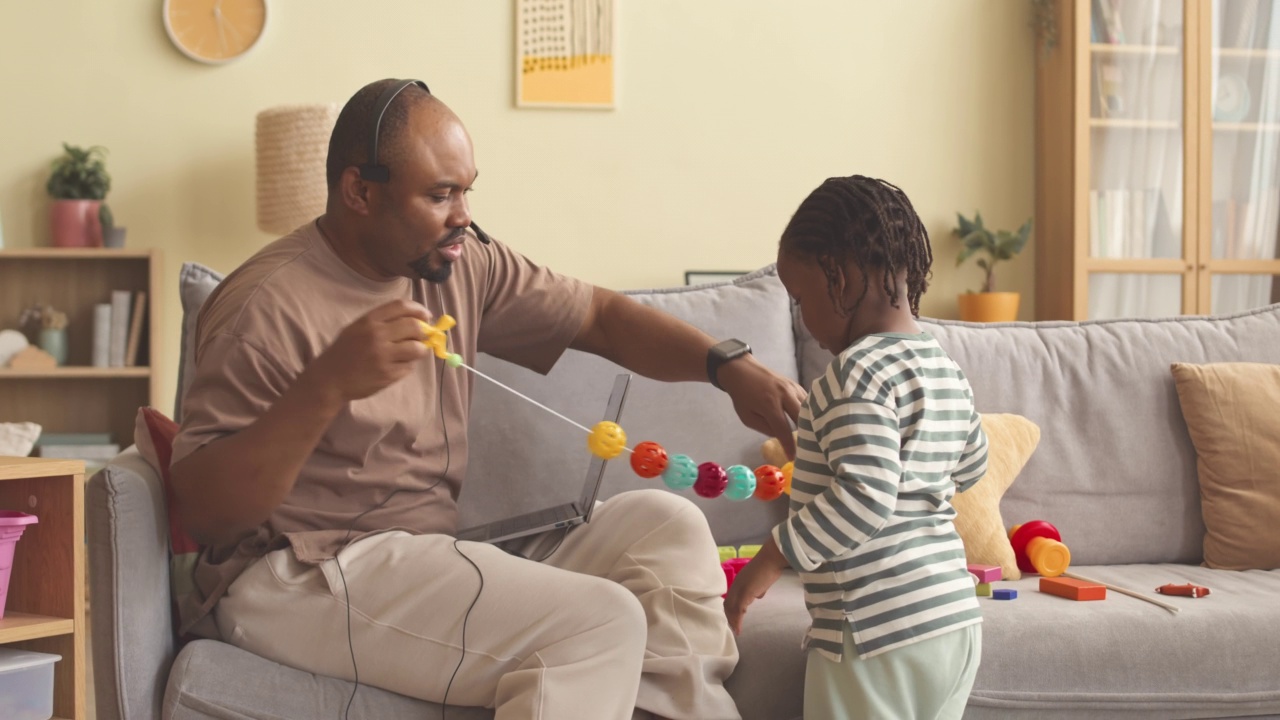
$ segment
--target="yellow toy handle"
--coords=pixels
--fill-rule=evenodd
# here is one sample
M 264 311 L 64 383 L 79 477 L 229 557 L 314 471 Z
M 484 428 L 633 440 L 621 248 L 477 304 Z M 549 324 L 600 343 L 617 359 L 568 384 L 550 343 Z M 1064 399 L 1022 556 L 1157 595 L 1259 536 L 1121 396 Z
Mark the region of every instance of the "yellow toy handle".
M 447 338 L 446 333 L 456 325 L 456 320 L 451 316 L 446 314 L 441 316 L 433 325 L 420 320 L 419 324 L 425 338 L 422 342 L 434 351 L 434 355 L 443 360 L 448 360 L 450 356 L 447 347 Z

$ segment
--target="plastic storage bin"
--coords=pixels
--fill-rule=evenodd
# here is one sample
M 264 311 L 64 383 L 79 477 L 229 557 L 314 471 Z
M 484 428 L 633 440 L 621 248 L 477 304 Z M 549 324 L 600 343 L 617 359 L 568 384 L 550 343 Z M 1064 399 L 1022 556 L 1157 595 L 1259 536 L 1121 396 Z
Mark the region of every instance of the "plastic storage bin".
M 7 720 L 49 720 L 53 714 L 53 698 L 54 664 L 62 658 L 58 655 L 0 647 L 0 718 Z

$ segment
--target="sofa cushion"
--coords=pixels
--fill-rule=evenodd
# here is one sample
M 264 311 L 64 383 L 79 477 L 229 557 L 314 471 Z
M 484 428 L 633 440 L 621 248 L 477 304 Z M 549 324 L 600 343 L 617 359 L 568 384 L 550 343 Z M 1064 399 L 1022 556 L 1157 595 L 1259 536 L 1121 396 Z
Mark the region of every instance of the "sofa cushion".
M 205 301 L 225 276 L 198 263 L 186 262 L 181 267 L 179 279 L 179 288 L 182 311 L 181 338 L 177 384 L 173 415 L 175 421 L 181 422 L 181 403 L 195 376 L 195 356 L 196 328 L 199 311 Z
M 1201 562 L 1204 531 L 1194 450 L 1180 411 L 1169 367 L 1172 363 L 1249 362 L 1280 364 L 1280 304 L 1230 316 L 1082 322 L 1002 323 L 998 327 L 944 320 L 922 320 L 923 328 L 934 335 L 965 373 L 974 390 L 978 410 L 983 413 L 1017 412 L 1039 425 L 1044 432 L 1037 451 L 1002 502 L 1003 519 L 1011 525 L 1039 518 L 1056 524 L 1078 565 L 1153 562 Z M 805 373 L 822 366 L 823 352 L 799 326 Z
M 463 526 L 577 498 L 590 460 L 584 432 L 481 378 L 477 379 L 470 425 L 469 471 L 459 504 Z M 762 435 L 742 426 L 727 395 L 706 383 L 663 383 L 636 376 L 630 388 L 619 423 L 626 432 L 630 446 L 645 440 L 659 443 L 671 454 L 684 453 L 700 463 L 759 465 Z M 795 353 L 787 295 L 771 266 L 728 283 L 626 293 L 636 300 L 686 320 L 716 338 L 737 337 L 749 343 L 759 361 L 785 377 L 796 378 Z M 477 360 L 477 368 L 589 428 L 602 417 L 615 373 L 623 371 L 615 364 L 593 355 L 569 350 L 546 377 L 482 354 Z M 785 516 L 786 498 L 767 503 L 752 499 L 736 502 L 723 498 L 703 499 L 690 492 L 686 495 L 702 508 L 720 545 L 759 542 L 765 532 Z M 663 487 L 660 480 L 642 480 L 622 458 L 609 463 L 601 495 L 605 498 L 633 489 Z
M 1218 571 L 1191 565 L 1159 564 L 1072 568 L 1081 575 L 1150 595 L 1180 608 L 1178 615 L 1142 601 L 1109 590 L 1106 600 L 1079 602 L 1037 592 L 1038 576 L 997 585 L 1019 591 L 1015 601 L 983 599 L 983 657 L 965 715 L 966 720 L 1019 717 L 1054 718 L 1209 718 L 1280 713 L 1280 644 L 1275 643 L 1275 630 L 1280 624 L 1280 571 Z M 1192 583 L 1210 588 L 1212 594 L 1198 599 L 1154 594 L 1153 589 L 1167 583 Z
M 1000 510 L 1000 501 L 1036 449 L 1040 436 L 1040 429 L 1033 423 L 1017 414 L 982 414 L 982 427 L 988 439 L 988 470 L 981 480 L 964 492 L 956 494 L 951 501 L 956 512 L 955 527 L 963 542 L 967 563 L 999 566 L 1005 579 L 1017 579 L 1021 576 Z
M 1280 366 L 1255 363 L 1219 363 L 1204 365 L 1175 363 L 1172 368 L 1182 412 L 1195 447 L 1205 532 L 1204 563 L 1211 568 L 1235 570 L 1280 568 L 1280 485 Z

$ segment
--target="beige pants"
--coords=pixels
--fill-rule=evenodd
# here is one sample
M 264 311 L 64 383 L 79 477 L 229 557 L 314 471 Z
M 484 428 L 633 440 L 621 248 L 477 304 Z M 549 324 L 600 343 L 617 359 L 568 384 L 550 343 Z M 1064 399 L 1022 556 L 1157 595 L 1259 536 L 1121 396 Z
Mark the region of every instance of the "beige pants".
M 388 532 L 363 539 L 339 553 L 342 573 L 333 559 L 319 566 L 300 564 L 289 550 L 275 551 L 246 569 L 215 608 L 222 638 L 255 654 L 313 673 L 353 680 L 344 586 L 350 597 L 351 638 L 361 682 L 432 702 L 441 702 L 454 669 L 463 657 L 463 617 L 479 593 L 465 628 L 465 658 L 449 690 L 448 704 L 495 707 L 497 720 L 521 718 L 554 720 L 631 718 L 635 706 L 672 719 L 736 720 L 741 716 L 722 684 L 737 662 L 737 650 L 722 609 L 725 580 L 704 515 L 688 500 L 662 490 L 647 490 L 622 494 L 597 507 L 590 523 L 570 531 L 556 552 L 542 563 L 521 559 L 487 543 L 457 542 L 447 536 Z M 524 555 L 541 559 L 564 532 L 554 531 L 525 544 Z

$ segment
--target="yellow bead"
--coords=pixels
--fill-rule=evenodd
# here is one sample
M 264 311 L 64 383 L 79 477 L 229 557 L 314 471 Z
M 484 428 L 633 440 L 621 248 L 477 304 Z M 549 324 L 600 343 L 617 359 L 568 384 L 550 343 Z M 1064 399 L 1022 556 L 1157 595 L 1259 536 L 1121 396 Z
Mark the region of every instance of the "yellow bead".
M 781 469 L 783 476 L 783 485 L 782 492 L 788 495 L 791 495 L 792 478 L 794 466 L 793 462 L 787 462 Z
M 626 434 L 618 424 L 607 421 L 601 421 L 595 425 L 588 439 L 588 447 L 592 453 L 606 460 L 613 459 L 624 451 L 626 444 Z

